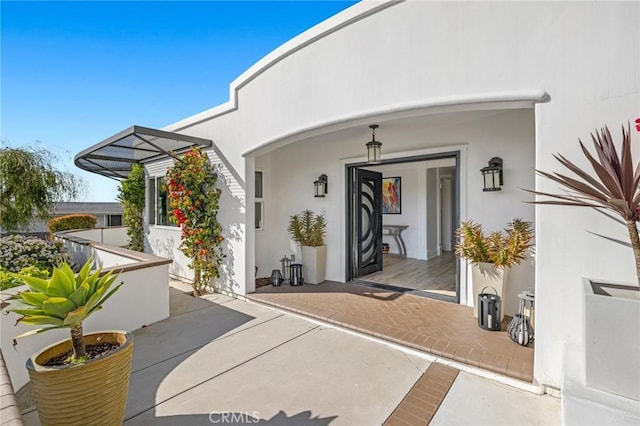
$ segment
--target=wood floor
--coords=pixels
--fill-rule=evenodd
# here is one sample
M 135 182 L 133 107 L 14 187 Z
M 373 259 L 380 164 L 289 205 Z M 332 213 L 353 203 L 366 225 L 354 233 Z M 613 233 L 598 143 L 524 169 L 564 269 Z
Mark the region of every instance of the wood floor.
M 370 282 L 437 293 L 442 295 L 456 297 L 456 260 L 453 252 L 443 252 L 443 255 L 427 260 L 405 258 L 392 254 L 385 254 L 383 261 L 383 271 L 376 272 L 359 278 Z

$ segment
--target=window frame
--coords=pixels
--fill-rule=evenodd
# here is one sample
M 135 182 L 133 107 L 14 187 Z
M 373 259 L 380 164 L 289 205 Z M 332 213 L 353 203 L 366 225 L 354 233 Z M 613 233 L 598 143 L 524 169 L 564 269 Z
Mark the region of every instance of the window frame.
M 171 220 L 170 215 L 170 210 L 168 195 L 165 196 L 164 203 L 162 203 L 160 191 L 166 176 L 157 176 L 153 177 L 149 177 L 147 181 L 150 189 L 148 195 L 149 207 L 148 218 L 150 226 L 160 227 L 179 228 L 179 225 Z M 166 209 L 166 221 L 161 220 L 161 213 L 157 206 L 164 204 Z

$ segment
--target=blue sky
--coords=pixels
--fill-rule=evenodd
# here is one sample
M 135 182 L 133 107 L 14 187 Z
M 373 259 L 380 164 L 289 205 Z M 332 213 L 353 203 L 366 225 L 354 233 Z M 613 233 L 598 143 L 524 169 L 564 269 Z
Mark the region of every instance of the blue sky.
M 80 199 L 88 201 L 115 201 L 118 182 L 85 172 L 73 166 L 73 156 L 82 150 L 134 124 L 159 128 L 227 101 L 230 82 L 261 58 L 288 40 L 354 3 L 334 1 L 274 1 L 118 2 L 48 2 L 0 1 L 1 88 L 0 133 L 2 141 L 16 147 L 39 143 L 54 151 L 63 159 L 58 168 L 81 175 L 87 181 L 87 191 Z

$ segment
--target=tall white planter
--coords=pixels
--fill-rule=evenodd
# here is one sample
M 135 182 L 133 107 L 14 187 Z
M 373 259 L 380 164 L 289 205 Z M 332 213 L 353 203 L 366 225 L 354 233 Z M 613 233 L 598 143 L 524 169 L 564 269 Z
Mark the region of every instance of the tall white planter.
M 640 292 L 637 286 L 630 284 L 616 283 L 599 280 L 583 279 L 585 295 L 585 336 L 586 382 L 587 386 L 640 401 Z
M 317 247 L 301 246 L 304 282 L 306 284 L 318 284 L 325 281 L 326 259 L 326 245 Z
M 473 265 L 472 270 L 473 302 L 473 314 L 476 319 L 478 316 L 478 295 L 483 292 L 492 293 L 494 288 L 501 299 L 501 313 L 500 322 L 504 317 L 504 311 L 506 295 L 506 284 L 508 277 L 509 268 L 502 268 L 496 269 L 492 263 L 478 263 Z

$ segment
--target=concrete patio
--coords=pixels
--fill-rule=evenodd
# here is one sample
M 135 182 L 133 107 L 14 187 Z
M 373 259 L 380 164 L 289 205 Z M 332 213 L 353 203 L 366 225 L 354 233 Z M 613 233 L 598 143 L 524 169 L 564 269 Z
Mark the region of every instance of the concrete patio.
M 375 341 L 300 318 L 277 310 L 216 294 L 197 299 L 182 293 L 189 288 L 180 283 L 174 283 L 171 292 L 171 318 L 137 330 L 125 425 L 188 425 L 221 424 L 328 425 L 430 424 L 560 424 L 560 400 L 527 392 L 462 372 L 454 371 L 449 389 L 442 386 L 428 357 L 409 353 Z M 37 413 L 33 410 L 23 413 L 25 425 L 38 425 Z M 431 402 L 438 393 L 445 399 L 436 405 Z M 425 402 L 418 407 L 411 405 L 421 399 Z

